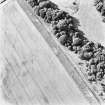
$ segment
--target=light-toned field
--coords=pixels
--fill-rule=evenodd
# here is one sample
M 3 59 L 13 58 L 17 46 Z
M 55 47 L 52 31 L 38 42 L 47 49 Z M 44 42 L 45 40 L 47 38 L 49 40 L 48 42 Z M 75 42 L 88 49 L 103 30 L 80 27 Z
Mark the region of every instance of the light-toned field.
M 40 33 L 31 22 L 29 19 L 17 3 L 15 1 L 9 3 L 0 10 L 3 11 L 2 18 L 2 26 L 0 26 L 1 36 L 2 40 L 1 47 L 2 48 L 1 53 L 2 51 L 1 62 L 3 63 L 4 67 L 5 74 L 4 76 L 2 88 L 5 99 L 9 101 L 18 105 L 70 105 L 89 105 L 88 101 L 85 98 L 82 93 L 69 75 L 66 71 L 64 67 L 55 55 L 51 49 L 43 38 Z M 71 68 L 68 69 L 72 69 L 72 66 Z
M 78 15 L 77 18 L 79 19 L 81 26 L 82 29 L 86 35 L 89 39 L 94 41 L 99 42 L 103 45 L 105 46 L 105 23 L 102 22 L 102 19 L 100 15 L 97 11 L 93 5 L 94 5 L 94 0 L 80 0 L 81 2 L 80 1 L 80 5 L 79 9 L 80 8 L 77 15 Z
M 77 20 L 78 18 L 81 26 L 82 27 L 80 27 L 86 35 L 90 40 L 95 40 L 93 41 L 99 42 L 103 44 L 105 47 L 105 23 L 102 22 L 102 19 L 100 15 L 97 11 L 94 6 L 94 0 L 51 0 L 54 2 L 58 5 L 60 5 L 58 6 L 71 14 L 73 13 L 72 8 L 71 10 L 72 6 L 72 4 L 74 1 L 78 1 L 76 2 L 80 5 L 76 8 L 79 8 L 79 11 L 75 14 L 74 15 L 76 18 L 77 16 Z M 75 7 L 74 10 L 76 9 Z

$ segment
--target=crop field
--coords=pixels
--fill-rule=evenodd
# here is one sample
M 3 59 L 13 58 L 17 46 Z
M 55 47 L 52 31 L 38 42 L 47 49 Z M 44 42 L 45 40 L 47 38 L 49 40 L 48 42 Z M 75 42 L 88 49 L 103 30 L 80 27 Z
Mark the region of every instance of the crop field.
M 10 102 L 10 103 L 14 103 L 18 105 L 43 105 L 48 105 L 48 104 L 52 105 L 56 104 L 63 105 L 68 105 L 66 104 L 74 105 L 76 101 L 79 105 L 89 105 L 88 101 L 86 100 L 81 92 L 70 76 L 68 75 L 63 66 L 60 62 L 56 57 L 50 48 L 42 37 L 40 33 L 33 25 L 30 21 L 29 19 L 16 2 L 11 2 L 7 5 L 3 7 L 4 14 L 2 15 L 4 24 L 0 27 L 2 32 L 2 38 L 3 42 L 2 51 L 3 57 L 1 57 L 1 59 L 5 67 L 4 66 L 5 75 L 3 81 L 3 87 L 2 87 L 4 98 Z M 37 19 L 36 22 L 37 24 Z
M 104 43 L 105 45 L 104 37 L 105 39 L 104 32 L 104 23 L 102 23 L 102 20 L 92 3 L 91 0 L 85 3 L 83 2 L 79 4 L 75 15 L 72 14 L 65 10 L 67 9 L 61 10 L 57 2 L 55 3 L 48 0 L 22 0 L 24 1 L 18 0 L 9 0 L 1 9 L 0 16 L 2 17 L 0 23 L 1 23 L 0 28 L 1 36 L 1 61 L 3 65 L 1 86 L 2 94 L 4 98 L 8 102 L 13 103 L 17 105 L 74 105 L 99 105 L 104 103 L 105 97 L 105 50 Z M 85 8 L 86 4 L 88 6 Z

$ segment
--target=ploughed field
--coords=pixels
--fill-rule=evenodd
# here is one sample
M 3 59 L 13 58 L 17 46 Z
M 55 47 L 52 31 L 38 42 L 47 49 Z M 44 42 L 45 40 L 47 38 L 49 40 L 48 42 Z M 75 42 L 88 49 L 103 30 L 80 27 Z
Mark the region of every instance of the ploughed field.
M 51 30 L 54 36 L 58 40 L 61 45 L 68 49 L 68 51 L 74 52 L 79 58 L 85 62 L 86 68 L 86 73 L 88 77 L 88 80 L 91 85 L 94 84 L 96 84 L 97 88 L 101 87 L 100 88 L 98 92 L 99 96 L 102 97 L 103 101 L 105 98 L 105 47 L 99 43 L 95 41 L 90 40 L 90 39 L 84 32 L 80 30 L 79 26 L 80 26 L 79 20 L 69 14 L 69 13 L 62 10 L 58 8 L 58 6 L 52 2 L 48 0 L 26 0 L 29 5 L 34 9 L 35 14 L 44 20 L 44 22 L 50 25 Z

